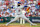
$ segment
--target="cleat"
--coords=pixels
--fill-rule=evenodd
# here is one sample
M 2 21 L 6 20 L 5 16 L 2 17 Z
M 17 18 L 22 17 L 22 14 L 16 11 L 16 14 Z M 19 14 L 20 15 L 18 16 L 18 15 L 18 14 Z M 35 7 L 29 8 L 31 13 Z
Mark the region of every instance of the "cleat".
M 29 24 L 35 26 L 38 24 Z
M 8 26 L 8 24 L 5 25 Z

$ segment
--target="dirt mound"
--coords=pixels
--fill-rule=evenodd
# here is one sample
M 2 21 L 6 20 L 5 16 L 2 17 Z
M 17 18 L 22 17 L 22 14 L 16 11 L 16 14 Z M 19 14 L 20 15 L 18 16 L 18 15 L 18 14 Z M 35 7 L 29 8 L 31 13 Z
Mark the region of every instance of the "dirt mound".
M 0 25 L 0 27 L 29 27 L 31 26 L 20 25 L 7 25 L 9 26 L 4 25 Z

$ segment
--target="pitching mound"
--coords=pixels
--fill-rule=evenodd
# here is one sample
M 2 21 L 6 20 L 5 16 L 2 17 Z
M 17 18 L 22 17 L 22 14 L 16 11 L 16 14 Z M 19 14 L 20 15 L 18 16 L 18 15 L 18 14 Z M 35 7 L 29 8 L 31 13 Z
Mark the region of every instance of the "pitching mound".
M 20 25 L 7 25 L 9 26 L 4 25 L 0 25 L 0 27 L 29 27 L 31 26 Z

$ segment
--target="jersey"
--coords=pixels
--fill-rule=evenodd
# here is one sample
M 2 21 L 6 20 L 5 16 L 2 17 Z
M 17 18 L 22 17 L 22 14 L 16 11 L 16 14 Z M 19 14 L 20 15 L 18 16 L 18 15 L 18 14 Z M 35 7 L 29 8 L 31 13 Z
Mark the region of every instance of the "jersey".
M 22 14 L 22 8 L 25 6 L 22 5 L 18 7 L 18 2 L 21 2 L 19 1 L 14 1 L 15 5 L 14 7 L 16 11 L 14 12 L 17 14 Z
M 16 10 L 16 14 L 22 14 L 22 10 L 23 6 L 19 6 L 21 7 L 17 7 Z

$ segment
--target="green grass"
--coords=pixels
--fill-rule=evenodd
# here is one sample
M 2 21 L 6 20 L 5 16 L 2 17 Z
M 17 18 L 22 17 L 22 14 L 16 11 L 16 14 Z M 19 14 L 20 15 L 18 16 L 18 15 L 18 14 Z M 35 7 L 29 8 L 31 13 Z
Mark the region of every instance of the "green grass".
M 5 23 L 0 23 L 1 24 L 7 24 Z
M 24 24 L 16 23 L 11 23 L 11 25 L 22 25 L 29 26 L 31 25 L 28 23 Z M 36 26 L 30 26 L 32 27 L 40 27 L 40 23 L 35 23 L 38 25 Z M 7 24 L 5 23 L 0 23 L 1 24 Z

